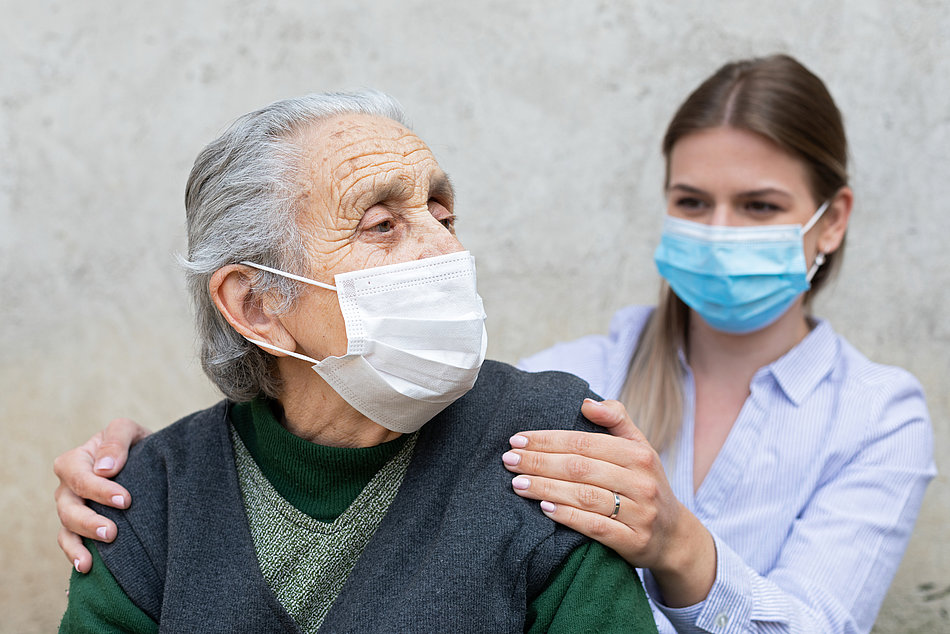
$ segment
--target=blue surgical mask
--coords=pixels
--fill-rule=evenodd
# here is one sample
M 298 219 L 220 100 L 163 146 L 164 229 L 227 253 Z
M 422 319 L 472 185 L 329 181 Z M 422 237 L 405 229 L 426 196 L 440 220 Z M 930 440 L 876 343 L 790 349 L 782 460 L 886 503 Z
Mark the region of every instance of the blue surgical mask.
M 753 332 L 770 325 L 786 312 L 799 295 L 810 288 L 810 281 L 824 261 L 824 255 L 819 252 L 811 269 L 807 268 L 803 246 L 803 236 L 815 225 L 829 205 L 830 200 L 822 204 L 806 225 L 728 226 L 712 226 L 667 216 L 660 243 L 654 257 L 658 269 L 676 295 L 716 330 L 738 334 Z

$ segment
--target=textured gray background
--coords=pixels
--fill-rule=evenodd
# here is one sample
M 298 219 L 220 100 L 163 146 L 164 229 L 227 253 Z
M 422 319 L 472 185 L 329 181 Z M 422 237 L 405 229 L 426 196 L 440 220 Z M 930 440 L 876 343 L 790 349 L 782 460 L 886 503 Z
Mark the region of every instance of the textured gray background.
M 461 239 L 475 254 L 490 320 L 491 355 L 509 361 L 560 340 L 605 330 L 611 312 L 624 304 L 652 302 L 657 278 L 651 259 L 662 211 L 659 135 L 678 103 L 697 82 L 729 58 L 781 51 L 793 53 L 826 80 L 845 115 L 853 151 L 853 183 L 858 197 L 843 274 L 816 309 L 872 359 L 909 367 L 927 388 L 942 473 L 931 486 L 909 551 L 880 615 L 876 632 L 936 632 L 950 629 L 950 485 L 950 401 L 946 385 L 950 363 L 950 254 L 950 187 L 950 8 L 945 0 L 806 0 L 778 3 L 744 0 L 705 3 L 626 1 L 309 2 L 19 2 L 0 0 L 0 362 L 0 554 L 0 632 L 46 632 L 54 628 L 63 608 L 68 564 L 56 548 L 51 460 L 120 414 L 157 428 L 218 398 L 194 362 L 191 316 L 172 254 L 183 248 L 182 190 L 196 152 L 232 118 L 273 100 L 315 90 L 375 87 L 397 96 L 458 186 Z

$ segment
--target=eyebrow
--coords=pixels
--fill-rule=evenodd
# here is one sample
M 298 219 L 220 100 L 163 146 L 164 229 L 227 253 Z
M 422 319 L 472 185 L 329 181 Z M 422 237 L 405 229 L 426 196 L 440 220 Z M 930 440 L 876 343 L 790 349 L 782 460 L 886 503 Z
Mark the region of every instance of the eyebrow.
M 679 190 L 687 193 L 700 194 L 706 195 L 706 191 L 690 186 L 682 184 L 674 184 L 669 187 L 670 190 Z
M 408 195 L 409 189 L 405 181 L 397 180 L 391 180 L 380 185 L 376 188 L 366 193 L 366 195 L 378 201 L 403 198 Z
M 780 195 L 786 197 L 791 197 L 790 193 L 784 190 L 777 188 L 769 187 L 765 188 L 740 192 L 737 196 L 741 198 L 751 198 L 770 195 Z M 683 184 L 674 184 L 669 187 L 670 190 L 677 190 L 692 194 L 703 195 L 708 195 L 708 193 L 702 189 Z
M 428 198 L 442 198 L 454 203 L 455 195 L 454 188 L 447 174 L 440 172 L 431 176 L 429 184 Z M 373 198 L 379 200 L 397 199 L 402 198 L 408 195 L 409 189 L 405 181 L 397 179 L 382 184 L 371 192 L 366 193 Z
M 429 187 L 429 198 L 442 198 L 454 203 L 455 195 L 454 188 L 448 175 L 443 172 L 439 172 L 431 177 Z

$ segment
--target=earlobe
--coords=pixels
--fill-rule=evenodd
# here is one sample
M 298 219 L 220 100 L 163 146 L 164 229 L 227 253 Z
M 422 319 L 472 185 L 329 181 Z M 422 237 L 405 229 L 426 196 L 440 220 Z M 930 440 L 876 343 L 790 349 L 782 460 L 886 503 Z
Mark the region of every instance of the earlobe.
M 836 193 L 825 215 L 825 221 L 822 225 L 822 229 L 818 241 L 818 250 L 825 253 L 831 253 L 838 249 L 844 238 L 850 218 L 853 205 L 853 192 L 850 187 L 844 186 Z
M 253 295 L 251 281 L 258 272 L 250 267 L 235 264 L 222 267 L 213 274 L 209 283 L 209 292 L 219 312 L 238 333 L 247 338 L 262 341 L 281 348 L 292 350 L 296 348 L 296 342 L 277 317 L 269 311 L 262 298 Z M 283 353 L 267 350 L 271 354 L 284 357 Z

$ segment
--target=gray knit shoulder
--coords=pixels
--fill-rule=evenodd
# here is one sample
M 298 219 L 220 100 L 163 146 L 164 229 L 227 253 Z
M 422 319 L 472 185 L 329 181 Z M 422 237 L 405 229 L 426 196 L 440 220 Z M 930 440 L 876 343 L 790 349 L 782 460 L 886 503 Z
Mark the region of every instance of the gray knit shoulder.
M 532 429 L 572 429 L 595 431 L 579 412 L 584 397 L 595 396 L 583 380 L 560 372 L 526 373 L 504 363 L 486 361 L 474 388 L 422 428 L 413 458 L 392 508 L 351 574 L 338 600 L 323 622 L 328 631 L 469 631 L 522 632 L 526 606 L 545 588 L 548 580 L 574 549 L 587 542 L 587 538 L 546 518 L 535 502 L 519 497 L 511 489 L 511 475 L 500 461 L 512 433 Z M 367 611 L 359 601 L 386 595 L 385 611 Z
M 515 495 L 501 459 L 512 433 L 533 429 L 597 430 L 579 414 L 583 398 L 595 396 L 584 381 L 562 372 L 525 373 L 507 364 L 486 362 L 473 389 L 422 427 L 399 490 L 327 614 L 321 632 L 523 631 L 527 604 L 543 590 L 552 573 L 586 538 L 546 518 L 534 502 Z M 245 513 L 230 440 L 227 403 L 222 403 L 181 420 L 139 444 L 119 479 L 133 495 L 133 506 L 126 511 L 98 508 L 119 524 L 119 538 L 99 551 L 127 595 L 166 631 L 300 631 L 262 577 Z
M 193 631 L 197 615 L 215 615 L 202 623 L 203 632 L 262 631 L 296 631 L 295 624 L 270 591 L 260 573 L 245 515 L 229 435 L 228 402 L 221 403 L 186 417 L 149 437 L 134 449 L 118 480 L 131 491 L 133 503 L 126 511 L 98 507 L 120 527 L 115 542 L 99 545 L 100 554 L 119 584 L 133 602 L 160 625 L 161 631 Z
M 194 413 L 151 435 L 132 448 L 126 465 L 115 479 L 131 492 L 133 502 L 128 510 L 120 510 L 96 504 L 91 504 L 96 511 L 112 519 L 118 526 L 118 537 L 114 542 L 97 544 L 98 550 L 122 588 L 133 602 L 157 623 L 161 610 L 161 599 L 165 580 L 164 567 L 156 566 L 156 562 L 163 562 L 167 559 L 168 469 L 173 469 L 186 462 L 188 453 L 196 447 L 207 446 L 219 431 L 215 423 L 226 418 L 227 403 L 221 402 L 210 408 Z M 137 539 L 137 535 L 148 535 L 146 540 Z

